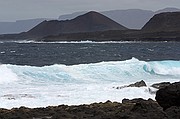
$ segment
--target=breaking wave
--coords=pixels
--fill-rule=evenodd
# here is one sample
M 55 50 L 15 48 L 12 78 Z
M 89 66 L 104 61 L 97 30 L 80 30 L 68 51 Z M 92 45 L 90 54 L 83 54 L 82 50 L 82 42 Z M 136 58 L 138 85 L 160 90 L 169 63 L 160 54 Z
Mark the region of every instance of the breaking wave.
M 143 80 L 149 85 L 158 82 L 170 81 L 169 82 L 179 81 L 180 77 L 180 61 L 167 60 L 165 61 L 149 61 L 151 62 L 140 61 L 136 58 L 132 58 L 132 59 L 124 61 L 115 61 L 85 64 L 74 65 L 68 66 L 60 64 L 56 64 L 49 66 L 40 67 L 30 66 L 22 66 L 18 65 L 4 64 L 0 65 L 0 87 L 1 85 L 0 100 L 1 102 L 0 107 L 7 108 L 17 107 L 22 106 L 35 107 L 39 107 L 51 105 L 66 104 L 84 104 L 103 101 L 109 100 L 116 101 L 120 101 L 124 98 L 154 98 L 154 95 L 148 93 L 147 87 L 139 88 L 127 88 L 120 90 L 115 89 L 111 87 L 113 87 L 126 85 L 138 81 Z
M 146 80 L 147 78 L 151 79 L 151 78 L 155 79 L 160 78 L 166 76 L 169 78 L 169 76 L 173 76 L 177 78 L 180 78 L 180 61 L 154 61 L 150 62 L 140 61 L 136 58 L 132 58 L 132 59 L 124 61 L 116 61 L 104 62 L 88 64 L 83 64 L 67 66 L 65 65 L 57 64 L 49 66 L 40 67 L 30 66 L 9 65 L 0 65 L 0 72 L 1 76 L 0 83 L 7 81 L 8 82 L 12 80 L 13 81 L 17 81 L 21 79 L 25 80 L 25 79 L 29 80 L 44 81 L 54 81 L 62 83 L 81 83 L 100 82 L 98 83 L 105 82 L 125 82 L 123 81 L 128 80 L 127 82 L 139 79 L 143 79 Z

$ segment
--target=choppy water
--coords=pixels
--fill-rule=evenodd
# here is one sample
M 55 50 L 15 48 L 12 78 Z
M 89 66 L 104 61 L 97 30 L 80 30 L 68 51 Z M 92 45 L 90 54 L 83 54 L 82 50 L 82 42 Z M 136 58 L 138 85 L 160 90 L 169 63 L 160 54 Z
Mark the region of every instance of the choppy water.
M 179 49 L 180 44 L 179 42 L 165 43 L 167 42 L 161 43 L 139 43 L 128 42 L 106 43 L 85 43 L 33 43 L 19 42 L 21 43 L 15 42 L 7 42 L 5 43 L 0 43 L 0 62 L 3 64 L 29 65 L 40 66 L 58 64 L 68 64 L 66 65 L 80 64 L 95 63 L 103 61 L 121 61 L 130 59 L 134 57 L 140 60 L 149 61 L 149 60 L 153 61 L 168 60 L 179 60 L 180 58 L 180 47 Z
M 115 101 L 120 101 L 124 98 L 154 98 L 155 95 L 148 92 L 148 88 L 151 84 L 164 81 L 171 81 L 169 82 L 179 81 L 180 77 L 180 47 L 179 49 L 180 43 L 158 42 L 160 43 L 132 43 L 134 42 L 113 43 L 40 43 L 11 42 L 2 42 L 0 45 L 0 62 L 2 63 L 0 66 L 0 84 L 1 90 L 0 94 L 1 108 L 9 108 L 22 106 L 35 107 L 41 107 L 51 105 L 67 104 L 71 105 L 78 104 L 87 104 L 95 102 L 99 102 L 108 100 Z M 118 90 L 112 87 L 114 87 L 126 85 L 140 80 L 144 80 L 147 83 L 148 87 L 136 88 L 126 88 Z

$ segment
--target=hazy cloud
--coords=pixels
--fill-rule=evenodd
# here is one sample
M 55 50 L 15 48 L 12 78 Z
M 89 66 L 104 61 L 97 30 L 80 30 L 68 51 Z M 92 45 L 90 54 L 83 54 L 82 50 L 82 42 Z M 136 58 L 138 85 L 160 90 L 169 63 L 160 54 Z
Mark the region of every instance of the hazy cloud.
M 156 10 L 161 9 L 167 7 L 179 7 L 180 5 L 180 0 L 0 0 L 0 21 L 5 20 L 27 19 L 31 18 L 48 17 L 57 18 L 60 14 L 70 13 L 78 11 L 84 11 L 91 10 L 102 11 L 118 9 L 130 9 L 135 8 L 152 10 Z

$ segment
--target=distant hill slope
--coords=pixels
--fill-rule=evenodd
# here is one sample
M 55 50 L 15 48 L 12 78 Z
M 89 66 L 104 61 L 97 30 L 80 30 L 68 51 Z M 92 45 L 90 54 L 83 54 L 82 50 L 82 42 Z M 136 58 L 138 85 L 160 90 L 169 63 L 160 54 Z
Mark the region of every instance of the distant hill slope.
M 163 13 L 157 14 L 149 20 L 150 21 L 146 23 L 146 24 L 142 29 L 142 30 L 149 31 L 180 31 L 180 12 L 166 12 L 168 13 Z
M 39 18 L 37 19 L 21 20 L 19 20 L 15 22 L 0 22 L 0 34 L 5 34 L 16 33 L 25 32 L 29 30 L 43 21 L 47 19 L 43 18 Z
M 119 10 L 113 10 L 101 12 L 100 13 L 106 16 L 120 24 L 121 24 L 126 27 L 132 29 L 141 29 L 150 19 L 151 18 L 156 14 L 166 12 L 173 12 L 180 11 L 180 9 L 174 8 L 164 8 L 166 9 L 162 9 L 154 12 L 154 11 L 149 10 L 135 9 Z M 87 12 L 84 11 L 82 12 L 76 12 L 71 14 L 61 15 L 59 18 L 59 20 L 67 20 L 67 19 L 69 20 L 74 18 Z
M 76 17 L 84 14 L 88 12 L 86 11 L 82 11 L 78 12 L 75 12 L 70 14 L 66 14 L 59 16 L 58 20 L 70 20 L 76 18 Z
M 157 11 L 155 11 L 155 14 L 157 14 L 165 12 L 179 12 L 180 10 L 180 9 L 176 8 L 166 7 L 168 8 L 161 9 Z
M 0 35 L 0 40 L 8 41 L 9 40 L 28 40 L 43 41 L 47 42 L 62 41 L 81 41 L 85 40 L 96 41 L 180 41 L 180 21 L 179 23 L 180 16 L 180 12 L 173 12 L 161 13 L 156 15 L 140 30 L 136 30 L 128 29 L 119 24 L 104 16 L 96 12 L 90 12 L 71 20 L 61 21 L 54 20 L 52 21 L 45 21 L 41 23 L 29 31 L 18 34 L 12 34 Z
M 114 10 L 99 12 L 102 14 L 106 16 L 120 24 L 123 24 L 121 25 L 128 27 L 126 28 L 134 29 L 138 29 L 142 28 L 142 27 L 154 14 L 154 12 L 149 10 L 133 9 L 129 9 L 125 10 Z M 87 13 L 87 11 L 83 11 L 81 12 L 75 12 L 71 14 L 67 14 L 59 16 L 58 20 L 69 20 L 74 18 L 85 13 Z
M 101 12 L 101 14 L 105 15 L 106 16 L 120 24 L 121 24 L 126 27 L 132 29 L 141 29 L 154 14 L 165 12 L 169 12 L 180 11 L 180 9 L 174 8 L 166 8 L 154 12 L 149 10 L 134 9 L 120 10 L 114 10 Z M 44 18 L 38 18 L 38 19 L 20 20 L 19 20 L 15 22 L 0 22 L 0 34 L 7 34 L 16 33 L 25 32 L 31 29 L 35 26 L 42 22 L 43 21 L 48 19 Z M 78 16 L 83 14 L 87 13 L 87 11 L 83 11 L 81 12 L 77 12 L 70 14 L 61 15 L 59 18 L 59 20 L 69 20 L 73 19 Z
M 135 9 L 130 9 L 126 10 L 120 10 L 106 11 L 101 13 L 103 14 L 119 23 L 120 23 L 128 28 L 133 29 L 141 29 L 145 24 L 154 14 L 154 12 L 152 11 L 147 10 Z
M 92 11 L 77 17 L 71 20 L 60 21 L 56 20 L 49 21 L 45 21 L 36 26 L 32 29 L 27 32 L 26 34 L 30 36 L 37 37 L 42 37 L 52 35 L 57 35 L 63 33 L 71 33 L 88 32 L 102 31 L 111 30 L 126 30 L 127 28 L 119 24 L 105 16 L 99 13 Z

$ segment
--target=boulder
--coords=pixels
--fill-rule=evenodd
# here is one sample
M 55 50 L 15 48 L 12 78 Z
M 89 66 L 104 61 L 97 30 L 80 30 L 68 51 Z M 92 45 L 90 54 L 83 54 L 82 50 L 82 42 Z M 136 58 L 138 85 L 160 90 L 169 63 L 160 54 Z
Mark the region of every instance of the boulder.
M 131 84 L 127 87 L 140 87 L 147 86 L 145 82 L 142 80 L 139 82 L 137 82 L 133 84 Z
M 170 85 L 172 83 L 168 82 L 162 82 L 160 83 L 156 83 L 151 85 L 148 89 L 150 94 L 156 94 L 157 91 L 162 88 L 166 88 L 165 87 Z
M 157 89 L 160 89 L 170 85 L 172 83 L 168 82 L 163 82 L 159 83 L 156 83 L 150 86 Z
M 166 109 L 171 107 L 172 106 L 180 106 L 180 82 L 175 82 L 177 83 L 173 83 L 168 86 L 165 87 L 158 90 L 156 94 L 156 97 L 155 98 L 161 107 L 163 107 L 164 110 L 166 110 Z
M 158 104 L 157 102 L 151 99 L 146 100 L 139 98 L 140 99 L 135 99 L 131 100 L 125 99 L 123 100 L 123 104 L 127 104 L 126 105 L 130 104 L 134 104 L 128 113 L 126 113 L 126 117 L 128 117 L 128 119 L 168 119 L 167 114 L 166 116 L 166 112 L 165 114 L 162 109 Z
M 169 119 L 180 119 L 180 107 L 173 106 L 171 107 L 166 110 L 165 111 L 168 116 Z
M 117 87 L 116 88 L 116 89 L 120 89 L 128 87 L 140 87 L 147 86 L 145 82 L 142 80 L 133 84 L 123 86 Z M 113 88 L 114 88 L 114 87 L 113 86 Z

